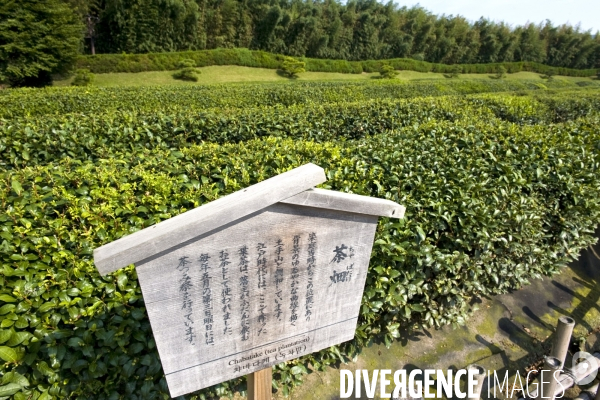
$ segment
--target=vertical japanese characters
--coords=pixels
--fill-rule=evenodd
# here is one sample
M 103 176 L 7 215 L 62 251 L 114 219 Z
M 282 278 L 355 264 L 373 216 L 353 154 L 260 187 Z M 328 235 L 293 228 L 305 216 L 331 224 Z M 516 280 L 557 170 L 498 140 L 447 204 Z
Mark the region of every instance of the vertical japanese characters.
M 239 266 L 240 274 L 239 282 L 241 290 L 240 289 L 241 317 L 241 335 L 242 341 L 248 340 L 250 336 L 250 319 L 249 286 L 248 263 L 248 250 L 247 246 L 243 246 L 238 250 L 239 258 Z
M 266 332 L 267 317 L 266 308 L 267 284 L 266 286 L 267 278 L 267 262 L 265 254 L 266 254 L 266 245 L 263 243 L 259 243 L 256 248 L 258 254 L 257 261 L 258 286 L 259 292 L 259 314 L 258 319 L 259 325 L 258 336 Z
M 340 271 L 336 270 L 333 270 L 333 273 L 330 277 L 330 286 L 342 282 L 350 282 L 353 272 L 354 264 L 349 264 L 355 254 L 354 248 L 351 246 L 349 247 L 342 243 L 341 245 L 335 247 L 333 251 L 334 255 L 333 259 L 330 262 L 330 264 L 338 265 L 342 262 L 342 268 L 345 264 L 347 266 Z M 346 258 L 349 258 L 350 260 L 346 262 Z
M 314 276 L 316 267 L 316 233 L 312 231 L 309 235 L 308 249 L 307 266 L 307 278 L 306 295 L 305 308 L 306 306 L 305 315 L 306 321 L 310 321 L 310 318 L 312 314 L 312 310 L 314 302 L 313 281 Z
M 232 263 L 229 260 L 229 254 L 225 251 L 221 251 L 219 255 L 220 265 L 221 270 L 222 274 L 222 284 L 221 299 L 223 315 L 224 325 L 223 334 L 228 335 L 232 334 L 232 330 L 230 322 L 231 318 L 231 289 L 229 283 L 228 265 Z
M 298 287 L 298 282 L 300 259 L 300 236 L 296 234 L 293 238 L 292 257 L 292 268 L 291 272 L 290 309 L 291 313 L 289 322 L 290 322 L 292 326 L 295 326 L 298 318 L 297 311 L 299 306 Z
M 275 275 L 275 317 L 279 323 L 282 321 L 281 317 L 283 313 L 283 291 L 282 284 L 284 280 L 284 275 L 283 262 L 284 260 L 282 255 L 284 247 L 282 239 L 281 238 L 277 240 L 275 247 L 275 259 L 274 261 L 276 266 Z
M 334 284 L 349 282 L 352 278 L 355 256 L 353 247 L 342 243 L 331 247 L 333 255 L 324 259 L 327 270 L 318 273 L 317 261 L 318 240 L 315 231 L 302 234 L 295 234 L 288 239 L 276 238 L 215 251 L 213 255 L 202 252 L 196 262 L 186 255 L 178 259 L 177 269 L 180 273 L 178 288 L 183 314 L 183 338 L 195 346 L 197 337 L 204 338 L 203 343 L 211 346 L 218 344 L 220 339 L 233 336 L 244 342 L 267 334 L 267 330 L 283 330 L 287 327 L 301 327 L 315 318 L 316 287 L 330 288 Z M 199 291 L 202 309 L 195 312 L 202 315 L 203 325 L 194 326 L 194 294 Z
M 213 323 L 212 292 L 210 283 L 211 279 L 208 271 L 210 267 L 208 262 L 210 257 L 208 254 L 201 254 L 199 258 L 202 288 L 202 301 L 204 309 L 204 319 L 203 319 L 205 330 L 205 343 L 208 345 L 214 345 Z
M 193 285 L 189 272 L 191 261 L 188 260 L 189 257 L 184 256 L 179 259 L 178 267 L 176 269 L 182 273 L 179 283 L 179 291 L 182 295 L 182 308 L 184 311 L 184 316 L 185 338 L 190 344 L 195 345 L 195 340 L 196 336 L 194 328 L 194 321 L 192 317 L 193 309 L 192 310 L 193 302 L 190 292 Z

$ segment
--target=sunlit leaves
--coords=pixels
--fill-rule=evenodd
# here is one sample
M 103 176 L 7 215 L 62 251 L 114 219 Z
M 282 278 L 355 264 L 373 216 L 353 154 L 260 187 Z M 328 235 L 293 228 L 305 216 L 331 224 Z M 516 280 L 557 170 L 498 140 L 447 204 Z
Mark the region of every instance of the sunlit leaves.
M 45 398 L 123 396 L 133 399 L 164 398 L 168 393 L 134 268 L 130 266 L 106 277 L 99 277 L 91 259 L 94 248 L 311 161 L 325 168 L 328 179 L 323 188 L 390 199 L 407 207 L 406 219 L 379 219 L 355 340 L 274 367 L 274 385 L 285 394 L 300 384 L 309 364 L 314 369 L 354 359 L 362 346 L 377 337 L 389 345 L 416 324 L 435 327 L 466 322 L 472 297 L 504 292 L 553 273 L 594 240 L 593 231 L 600 217 L 599 120 L 596 92 L 569 92 L 530 96 L 484 95 L 393 100 L 390 86 L 362 87 L 374 99 L 381 89 L 383 98 L 351 103 L 314 104 L 326 90 L 287 106 L 211 111 L 195 122 L 198 112 L 163 114 L 159 125 L 146 125 L 139 113 L 106 111 L 107 121 L 76 116 L 35 116 L 19 126 L 0 123 L 5 137 L 23 135 L 10 150 L 1 146 L 16 162 L 0 171 L 0 264 L 0 356 L 4 378 L 0 392 Z M 242 378 L 199 392 L 199 399 L 245 389 Z M 211 131 L 202 144 L 189 135 Z M 187 132 L 178 118 L 184 115 L 192 126 Z M 24 146 L 29 146 L 29 161 L 20 156 Z M 32 126 L 49 126 L 52 119 L 53 129 L 35 131 Z M 110 150 L 119 146 L 128 146 L 126 152 Z M 100 134 L 89 134 L 94 123 Z

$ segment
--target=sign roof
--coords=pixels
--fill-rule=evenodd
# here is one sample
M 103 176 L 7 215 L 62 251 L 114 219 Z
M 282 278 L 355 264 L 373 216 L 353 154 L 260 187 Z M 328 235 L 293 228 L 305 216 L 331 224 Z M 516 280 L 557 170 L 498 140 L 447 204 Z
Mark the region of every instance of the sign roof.
M 392 201 L 320 189 L 311 189 L 315 186 L 326 181 L 324 169 L 314 164 L 309 163 L 198 207 L 95 249 L 94 254 L 94 261 L 97 268 L 103 276 L 131 264 L 142 263 L 149 258 L 192 240 L 279 202 L 373 215 L 402 218 L 405 208 Z

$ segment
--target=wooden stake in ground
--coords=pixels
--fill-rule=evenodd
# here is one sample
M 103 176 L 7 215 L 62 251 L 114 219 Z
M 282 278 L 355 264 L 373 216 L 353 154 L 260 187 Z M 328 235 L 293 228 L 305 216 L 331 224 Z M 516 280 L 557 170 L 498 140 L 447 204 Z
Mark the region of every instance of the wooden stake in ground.
M 272 376 L 272 369 L 271 367 L 247 375 L 247 384 L 248 400 L 271 400 Z

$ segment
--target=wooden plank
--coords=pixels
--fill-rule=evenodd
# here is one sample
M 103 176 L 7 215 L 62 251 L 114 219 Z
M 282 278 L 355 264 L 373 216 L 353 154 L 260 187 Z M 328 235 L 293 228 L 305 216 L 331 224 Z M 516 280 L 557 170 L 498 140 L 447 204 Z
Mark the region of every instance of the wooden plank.
M 370 215 L 381 216 L 396 218 L 403 218 L 405 210 L 404 207 L 390 200 L 340 192 L 329 190 L 314 188 L 302 192 L 281 201 L 283 203 L 322 208 Z
M 148 314 L 171 396 L 175 397 L 237 377 L 246 375 L 353 338 L 360 307 L 377 221 L 377 216 L 288 204 L 279 202 L 208 235 L 136 266 Z
M 270 205 L 324 182 L 326 178 L 322 168 L 313 164 L 306 164 L 224 197 L 112 242 L 94 250 L 94 260 L 97 268 L 102 275 L 109 273 L 133 263 L 137 263 L 187 241 L 210 232 L 232 222 L 256 212 Z
M 248 400 L 271 400 L 272 396 L 272 367 L 271 367 L 252 373 L 247 376 L 247 384 Z

